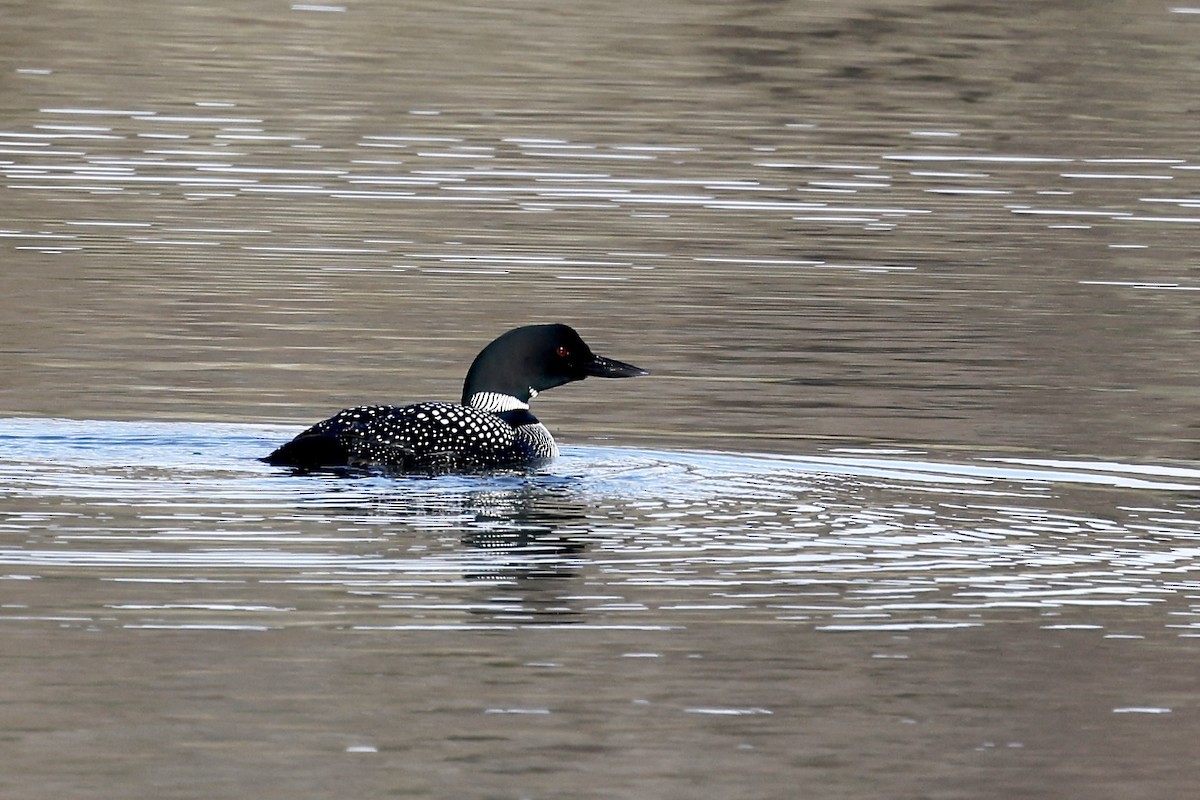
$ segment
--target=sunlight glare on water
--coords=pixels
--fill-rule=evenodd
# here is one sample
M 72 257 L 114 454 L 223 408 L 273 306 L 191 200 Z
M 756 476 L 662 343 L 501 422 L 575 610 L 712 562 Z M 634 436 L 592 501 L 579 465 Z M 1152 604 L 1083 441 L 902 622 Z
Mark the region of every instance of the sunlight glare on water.
M 338 626 L 379 627 L 373 613 L 386 609 L 391 628 L 419 625 L 431 613 L 445 625 L 557 624 L 667 628 L 735 609 L 742 619 L 813 625 L 822 630 L 898 630 L 979 625 L 1017 613 L 1057 624 L 1092 624 L 1087 607 L 1157 608 L 1160 625 L 1188 632 L 1200 544 L 1200 469 L 1010 458 L 948 463 L 864 451 L 799 457 L 572 446 L 554 466 L 534 474 L 425 478 L 291 476 L 252 460 L 285 431 L 231 425 L 10 421 L 4 424 L 5 482 L 14 491 L 4 526 L 27 544 L 0 552 L 0 563 L 21 579 L 55 577 L 59 571 L 116 583 L 223 581 L 290 585 L 342 595 Z M 279 606 L 140 605 L 132 586 L 127 601 L 107 604 L 106 621 L 123 625 L 162 624 L 183 607 L 189 627 L 203 619 L 218 627 L 266 613 L 266 628 L 290 624 Z M 525 581 L 533 575 L 563 578 L 560 592 L 542 591 L 537 602 L 461 603 L 463 587 Z M 578 596 L 579 581 L 604 595 L 603 603 Z

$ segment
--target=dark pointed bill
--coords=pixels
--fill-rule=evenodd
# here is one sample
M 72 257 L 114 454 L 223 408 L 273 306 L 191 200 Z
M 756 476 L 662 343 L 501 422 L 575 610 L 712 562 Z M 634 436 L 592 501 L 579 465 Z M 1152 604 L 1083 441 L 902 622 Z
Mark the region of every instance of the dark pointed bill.
M 643 376 L 650 374 L 648 371 L 630 364 L 596 355 L 593 355 L 592 360 L 583 366 L 587 375 L 591 376 L 609 378 L 617 378 Z

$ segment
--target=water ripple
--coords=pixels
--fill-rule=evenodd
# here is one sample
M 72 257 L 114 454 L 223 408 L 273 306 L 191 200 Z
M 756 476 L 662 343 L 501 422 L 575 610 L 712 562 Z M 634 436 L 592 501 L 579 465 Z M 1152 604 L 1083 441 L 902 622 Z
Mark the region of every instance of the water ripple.
M 1093 625 L 1116 632 L 1145 618 L 1185 636 L 1200 634 L 1200 470 L 1188 466 L 980 456 L 947 463 L 898 453 L 831 450 L 805 457 L 607 447 L 569 447 L 551 468 L 531 474 L 425 478 L 289 475 L 254 460 L 290 430 L 264 426 L 35 420 L 0 421 L 0 578 L 10 582 L 9 598 L 34 597 L 5 606 L 6 619 L 66 619 L 74 609 L 89 623 L 189 626 L 339 624 L 361 629 L 475 625 L 685 626 L 692 620 L 809 624 L 825 631 L 951 629 L 1034 615 L 1055 630 Z M 70 598 L 43 587 L 72 584 Z

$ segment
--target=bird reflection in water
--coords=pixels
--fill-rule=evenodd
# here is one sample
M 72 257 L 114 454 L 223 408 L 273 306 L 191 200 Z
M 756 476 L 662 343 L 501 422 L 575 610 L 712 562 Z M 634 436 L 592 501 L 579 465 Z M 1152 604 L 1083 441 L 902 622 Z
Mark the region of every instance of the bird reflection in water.
M 482 492 L 475 496 L 475 514 L 462 531 L 461 542 L 486 557 L 473 559 L 472 569 L 464 573 L 464 579 L 488 586 L 487 601 L 471 605 L 471 614 L 495 622 L 510 622 L 516 624 L 578 624 L 584 620 L 583 612 L 566 599 L 577 592 L 564 590 L 564 581 L 581 578 L 589 528 L 587 504 L 561 487 L 553 490 L 528 484 L 523 490 L 515 492 Z

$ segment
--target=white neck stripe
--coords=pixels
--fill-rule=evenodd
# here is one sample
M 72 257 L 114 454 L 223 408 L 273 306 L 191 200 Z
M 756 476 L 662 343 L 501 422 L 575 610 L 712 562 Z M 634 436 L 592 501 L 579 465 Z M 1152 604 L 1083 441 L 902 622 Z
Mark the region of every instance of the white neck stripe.
M 473 408 L 493 412 L 503 412 L 522 409 L 526 410 L 530 409 L 528 403 L 524 402 L 513 396 L 496 392 L 480 392 L 472 395 L 469 400 L 468 405 Z

